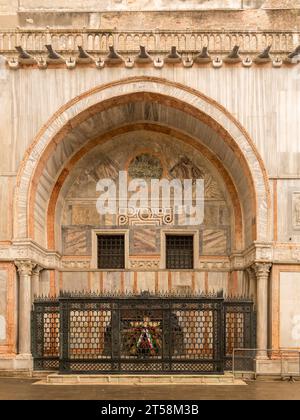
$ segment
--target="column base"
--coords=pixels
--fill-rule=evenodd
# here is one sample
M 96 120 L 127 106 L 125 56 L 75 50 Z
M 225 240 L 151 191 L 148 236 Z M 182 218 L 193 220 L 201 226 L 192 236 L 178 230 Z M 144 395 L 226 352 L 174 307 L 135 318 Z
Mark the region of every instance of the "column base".
M 33 358 L 31 354 L 18 354 L 15 359 L 14 361 L 14 365 L 16 370 L 27 370 L 32 371 L 33 369 Z
M 265 351 L 257 351 L 256 360 L 259 361 L 269 360 L 269 357 L 267 352 Z
M 30 374 L 33 370 L 33 359 L 31 354 L 18 354 L 20 355 L 12 354 L 0 354 L 0 376 L 7 376 L 8 374 L 13 375 L 20 373 Z

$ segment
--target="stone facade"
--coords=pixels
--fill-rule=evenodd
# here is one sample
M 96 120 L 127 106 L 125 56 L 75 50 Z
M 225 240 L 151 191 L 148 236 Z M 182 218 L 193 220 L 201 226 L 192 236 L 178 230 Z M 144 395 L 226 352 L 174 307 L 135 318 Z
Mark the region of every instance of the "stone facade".
M 223 290 L 226 294 L 253 296 L 258 310 L 257 343 L 265 366 L 272 371 L 272 361 L 267 360 L 266 348 L 299 350 L 300 178 L 300 13 L 298 1 L 257 0 L 235 1 L 101 1 L 72 2 L 32 0 L 8 3 L 0 0 L 0 138 L 3 152 L 0 156 L 0 369 L 27 369 L 31 367 L 30 342 L 30 308 L 35 295 L 57 295 L 60 290 L 119 291 L 176 291 L 208 292 Z M 119 172 L 128 170 L 130 176 L 148 175 L 150 168 L 157 178 L 202 178 L 205 189 L 204 222 L 196 226 L 177 226 L 174 215 L 99 216 L 96 210 L 97 195 L 96 186 L 100 177 L 118 180 Z M 127 233 L 126 270 L 101 270 L 97 268 L 96 234 L 104 231 Z M 195 239 L 194 270 L 165 270 L 164 234 L 177 232 L 191 232 Z

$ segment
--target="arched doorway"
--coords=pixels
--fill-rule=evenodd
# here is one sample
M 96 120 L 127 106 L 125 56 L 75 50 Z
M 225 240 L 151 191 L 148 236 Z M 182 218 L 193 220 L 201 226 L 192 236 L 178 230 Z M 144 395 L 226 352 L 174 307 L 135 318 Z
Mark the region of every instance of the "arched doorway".
M 265 168 L 255 147 L 244 129 L 223 107 L 198 92 L 170 81 L 145 77 L 124 80 L 96 88 L 76 98 L 57 112 L 42 129 L 28 151 L 19 172 L 15 198 L 15 239 L 29 238 L 48 255 L 57 254 L 57 266 L 44 266 L 46 292 L 55 295 L 59 290 L 122 291 L 128 290 L 137 293 L 148 289 L 155 293 L 175 290 L 185 293 L 218 290 L 238 294 L 253 292 L 255 284 L 245 273 L 246 266 L 238 260 L 255 241 L 268 241 L 270 226 L 270 204 L 269 187 Z M 118 172 L 130 168 L 135 160 L 146 159 L 152 162 L 168 178 L 185 178 L 186 173 L 197 174 L 204 179 L 206 206 L 203 224 L 189 229 L 174 229 L 171 219 L 168 224 L 153 218 L 121 221 L 111 218 L 100 221 L 95 216 L 95 206 L 97 177 L 117 178 Z M 98 265 L 100 236 L 109 236 L 111 255 L 117 234 L 124 254 L 124 266 L 112 267 Z M 169 236 L 181 238 L 176 247 L 184 246 L 193 263 L 187 266 L 167 266 L 167 243 Z M 231 262 L 237 259 L 236 265 Z

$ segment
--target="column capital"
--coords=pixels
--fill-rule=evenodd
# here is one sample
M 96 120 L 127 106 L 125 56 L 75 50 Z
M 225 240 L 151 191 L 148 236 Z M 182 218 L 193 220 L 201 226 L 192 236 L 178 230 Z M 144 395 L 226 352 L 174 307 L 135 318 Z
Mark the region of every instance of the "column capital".
M 272 266 L 272 264 L 270 263 L 260 262 L 262 263 L 254 263 L 252 267 L 257 277 L 257 278 L 264 277 L 268 277 Z
M 255 274 L 255 270 L 253 266 L 250 266 L 246 268 L 246 271 L 250 279 L 255 277 L 256 273 Z
M 32 269 L 32 274 L 35 275 L 39 275 L 39 273 L 45 268 L 41 267 L 43 266 L 37 265 Z
M 18 270 L 18 272 L 20 275 L 24 275 L 31 276 L 34 268 L 36 267 L 36 264 L 29 260 L 18 260 L 20 261 L 15 261 L 15 264 Z

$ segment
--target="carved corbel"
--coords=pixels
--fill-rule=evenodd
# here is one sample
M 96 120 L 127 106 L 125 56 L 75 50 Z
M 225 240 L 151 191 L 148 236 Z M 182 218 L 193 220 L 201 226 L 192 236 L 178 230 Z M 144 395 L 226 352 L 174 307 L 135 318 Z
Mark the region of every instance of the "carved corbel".
M 212 60 L 212 59 L 208 52 L 208 48 L 206 45 L 199 54 L 195 57 L 194 62 L 198 64 L 206 64 L 211 62 Z
M 122 64 L 124 61 L 123 57 L 115 51 L 115 50 L 114 46 L 109 46 L 109 53 L 106 58 L 105 61 L 106 63 L 111 64 L 117 65 L 118 64 Z
M 182 62 L 182 58 L 180 54 L 177 51 L 177 47 L 175 46 L 174 45 L 171 49 L 171 51 L 167 56 L 165 60 L 165 63 L 173 64 L 180 63 Z
M 291 53 L 290 53 L 284 61 L 289 64 L 298 64 L 300 61 L 300 45 Z
M 83 46 L 78 46 L 79 53 L 77 58 L 76 61 L 79 64 L 90 64 L 94 63 L 94 60 L 92 56 L 85 51 L 82 47 Z
M 138 55 L 136 56 L 135 61 L 137 63 L 144 64 L 148 64 L 153 62 L 153 60 L 148 52 L 147 52 L 145 47 L 144 46 L 140 46 L 140 51 Z
M 240 48 L 237 44 L 224 60 L 224 62 L 231 64 L 233 64 L 240 63 L 242 60 L 239 54 L 239 50 Z
M 17 46 L 15 47 L 19 54 L 18 59 L 18 60 L 20 64 L 31 65 L 36 64 L 36 59 L 26 51 L 20 46 Z
M 65 59 L 60 55 L 53 49 L 52 45 L 48 44 L 45 46 L 48 51 L 48 53 L 47 62 L 53 64 L 63 64 L 65 63 Z
M 254 61 L 258 64 L 262 64 L 271 62 L 272 60 L 271 56 L 270 55 L 270 51 L 272 46 L 270 44 L 265 50 L 256 57 Z

